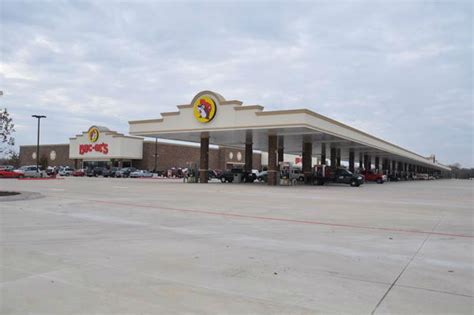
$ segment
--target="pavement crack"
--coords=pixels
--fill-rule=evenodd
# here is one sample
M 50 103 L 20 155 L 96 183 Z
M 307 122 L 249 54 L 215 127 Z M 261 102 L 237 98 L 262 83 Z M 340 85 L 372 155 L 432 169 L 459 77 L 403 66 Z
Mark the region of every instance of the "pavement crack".
M 378 308 L 401 277 L 412 262 L 416 257 L 432 234 L 428 234 L 420 245 L 419 247 L 406 264 L 399 274 L 391 284 L 385 293 L 381 298 L 371 313 L 371 315 L 375 314 Z M 444 217 L 440 217 L 438 221 L 434 226 L 431 231 L 431 232 L 435 231 L 441 222 L 443 218 Z

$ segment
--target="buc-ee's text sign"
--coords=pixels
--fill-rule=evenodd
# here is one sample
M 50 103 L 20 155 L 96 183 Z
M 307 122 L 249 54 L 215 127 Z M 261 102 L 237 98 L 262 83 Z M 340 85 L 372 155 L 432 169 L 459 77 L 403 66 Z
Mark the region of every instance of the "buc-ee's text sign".
M 79 154 L 82 155 L 86 154 L 93 151 L 107 155 L 109 151 L 107 143 L 97 143 L 97 140 L 98 142 L 100 136 L 100 132 L 98 128 L 94 126 L 93 126 L 88 130 L 87 135 L 87 137 L 90 143 L 91 144 L 80 144 L 79 147 Z

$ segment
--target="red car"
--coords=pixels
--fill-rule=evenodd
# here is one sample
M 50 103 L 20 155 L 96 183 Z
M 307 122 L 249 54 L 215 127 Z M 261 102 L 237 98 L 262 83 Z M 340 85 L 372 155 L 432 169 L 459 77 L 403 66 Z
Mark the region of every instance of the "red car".
M 359 174 L 364 175 L 365 179 L 365 181 L 371 181 L 376 182 L 380 184 L 382 184 L 387 181 L 387 176 L 382 173 L 376 173 L 372 171 L 363 171 Z
M 0 178 L 21 178 L 25 176 L 21 173 L 16 172 L 7 170 L 0 170 Z
M 76 170 L 72 172 L 72 176 L 78 177 L 82 177 L 86 175 L 84 170 L 82 169 L 78 169 L 80 170 Z

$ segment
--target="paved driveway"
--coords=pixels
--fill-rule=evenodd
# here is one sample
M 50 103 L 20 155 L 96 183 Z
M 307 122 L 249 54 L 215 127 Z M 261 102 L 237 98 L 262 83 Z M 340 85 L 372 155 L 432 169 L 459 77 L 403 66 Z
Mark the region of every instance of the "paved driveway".
M 433 313 L 472 314 L 474 301 L 473 182 L 450 180 L 362 185 L 359 189 L 346 186 L 272 187 L 256 184 L 184 184 L 179 181 L 135 179 L 67 178 L 63 180 L 36 181 L 0 180 L 0 188 L 42 193 L 43 198 L 20 201 L 0 202 L 0 314 L 7 314 L 107 314 L 309 314 L 320 313 L 383 314 Z

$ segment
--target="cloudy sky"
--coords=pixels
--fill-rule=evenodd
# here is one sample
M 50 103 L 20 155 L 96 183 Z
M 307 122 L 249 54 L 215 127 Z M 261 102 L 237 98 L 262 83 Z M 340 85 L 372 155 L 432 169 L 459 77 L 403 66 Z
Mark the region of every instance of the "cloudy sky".
M 68 138 L 97 123 L 121 132 L 128 132 L 127 120 L 158 118 L 160 112 L 175 110 L 175 105 L 189 103 L 195 93 L 205 89 L 215 90 L 228 99 L 240 99 L 246 104 L 262 104 L 267 109 L 309 108 L 424 155 L 435 153 L 440 161 L 446 163 L 460 162 L 463 166 L 473 166 L 473 7 L 470 1 L 392 1 L 232 2 L 92 1 L 22 1 L 0 0 L 0 88 L 5 94 L 0 97 L 0 107 L 7 107 L 15 120 L 17 144 L 34 144 L 36 140 L 36 124 L 30 114 L 44 114 L 49 117 L 43 122 L 42 143 L 68 143 Z

